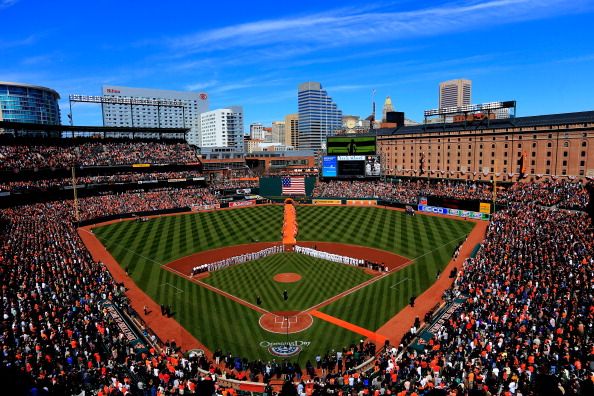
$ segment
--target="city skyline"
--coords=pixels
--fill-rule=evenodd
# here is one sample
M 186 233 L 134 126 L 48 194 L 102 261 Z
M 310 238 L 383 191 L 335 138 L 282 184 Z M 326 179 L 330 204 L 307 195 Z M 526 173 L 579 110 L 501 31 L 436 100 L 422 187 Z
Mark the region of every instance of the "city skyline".
M 421 120 L 423 110 L 438 107 L 436 90 L 440 81 L 460 78 L 473 80 L 473 103 L 517 99 L 519 116 L 589 110 L 594 107 L 589 94 L 594 88 L 590 72 L 594 67 L 593 34 L 589 26 L 594 7 L 592 0 L 580 0 L 576 2 L 517 0 L 434 2 L 421 6 L 409 1 L 379 2 L 371 6 L 362 2 L 330 2 L 281 5 L 272 10 L 264 4 L 236 4 L 221 15 L 216 5 L 182 2 L 168 8 L 147 1 L 142 9 L 112 1 L 82 6 L 73 2 L 34 4 L 30 1 L 0 0 L 0 13 L 6 25 L 0 45 L 0 80 L 42 85 L 58 91 L 61 96 L 62 122 L 66 123 L 68 94 L 100 95 L 102 85 L 119 85 L 142 88 L 208 92 L 211 109 L 224 108 L 229 102 L 244 105 L 246 127 L 255 121 L 267 125 L 297 111 L 297 86 L 306 81 L 319 81 L 344 113 L 367 117 L 371 112 L 371 91 L 376 89 L 376 109 L 390 95 L 397 111 L 405 111 L 407 119 Z M 76 104 L 74 112 L 78 124 L 101 124 L 101 107 Z

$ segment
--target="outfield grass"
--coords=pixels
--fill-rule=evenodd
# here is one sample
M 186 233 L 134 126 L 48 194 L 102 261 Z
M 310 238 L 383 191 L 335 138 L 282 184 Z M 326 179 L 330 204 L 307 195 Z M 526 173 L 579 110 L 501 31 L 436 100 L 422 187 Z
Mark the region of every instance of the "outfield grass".
M 332 262 L 294 253 L 282 253 L 214 272 L 203 281 L 252 303 L 256 303 L 256 296 L 260 296 L 262 300 L 262 308 L 271 311 L 302 311 L 330 298 L 373 277 L 359 268 Z M 273 280 L 274 275 L 289 272 L 301 274 L 302 279 L 294 283 L 280 283 Z M 287 290 L 289 297 L 288 301 L 284 301 L 282 297 L 283 290 Z
M 140 223 L 128 221 L 97 228 L 94 232 L 123 268 L 127 268 L 137 285 L 159 304 L 172 305 L 178 321 L 210 349 L 217 348 L 251 358 L 270 359 L 271 355 L 258 344 L 262 341 L 277 342 L 286 340 L 285 336 L 266 332 L 258 326 L 259 313 L 160 268 L 162 264 L 193 253 L 214 248 L 258 241 L 280 241 L 283 212 L 282 206 L 260 207 L 163 217 Z M 299 206 L 297 213 L 299 228 L 298 240 L 332 241 L 373 247 L 390 251 L 416 260 L 410 266 L 323 308 L 324 312 L 374 331 L 407 304 L 410 294 L 418 295 L 434 281 L 436 271 L 446 265 L 454 248 L 472 229 L 472 223 L 447 218 L 424 216 L 408 216 L 401 212 L 376 208 Z M 261 295 L 264 308 L 270 310 L 298 310 L 306 308 L 366 280 L 368 276 L 359 270 L 339 264 L 324 262 L 294 254 L 282 254 L 214 273 L 204 281 L 249 301 L 254 301 L 257 294 Z M 317 319 L 309 330 L 290 336 L 290 340 L 312 341 L 311 347 L 300 356 L 301 362 L 334 348 L 341 348 L 359 340 L 359 335 Z M 276 284 L 271 279 L 276 272 L 298 272 L 307 279 L 293 284 Z M 279 296 L 285 287 L 289 292 L 290 307 L 285 307 Z
M 127 221 L 113 224 L 95 229 L 94 232 L 104 244 L 109 243 L 109 251 L 121 259 L 120 264 L 127 266 L 131 272 L 135 272 L 137 265 L 142 264 L 141 272 L 146 270 L 146 264 L 164 264 L 193 253 L 215 248 L 246 243 L 269 241 L 280 241 L 283 218 L 283 208 L 279 206 L 264 206 L 258 207 L 216 211 L 185 215 L 169 216 L 152 219 L 146 222 Z
M 374 207 L 298 206 L 297 211 L 297 219 L 299 227 L 298 241 L 320 241 L 339 242 L 373 247 L 392 252 L 413 259 L 422 255 L 469 233 L 474 223 L 456 219 L 422 215 L 410 216 L 401 211 L 383 209 Z
M 464 240 L 473 227 L 474 223 L 456 219 L 422 215 L 411 216 L 399 211 L 368 207 L 328 207 L 300 206 L 298 209 L 299 239 L 348 243 L 369 246 L 395 253 L 415 260 L 411 265 L 353 293 L 321 309 L 321 311 L 373 331 L 375 331 L 408 304 L 410 297 L 419 295 L 435 282 L 435 274 L 446 266 L 459 242 Z M 340 232 L 330 232 L 326 230 L 340 230 Z

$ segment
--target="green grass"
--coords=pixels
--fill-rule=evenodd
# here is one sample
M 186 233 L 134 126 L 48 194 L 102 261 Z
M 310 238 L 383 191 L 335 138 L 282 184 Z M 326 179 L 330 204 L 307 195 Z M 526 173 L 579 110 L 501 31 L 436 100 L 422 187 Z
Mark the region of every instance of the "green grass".
M 298 239 L 303 240 L 340 242 L 374 247 L 414 259 L 411 265 L 353 293 L 321 309 L 325 313 L 332 315 L 370 330 L 376 330 L 408 304 L 410 297 L 419 295 L 434 282 L 436 273 L 446 266 L 459 242 L 463 240 L 473 228 L 474 223 L 456 219 L 422 215 L 410 216 L 403 212 L 370 207 L 329 207 L 299 206 L 297 213 L 299 232 Z M 331 233 L 326 230 L 338 230 Z
M 144 271 L 147 264 L 163 264 L 193 253 L 214 248 L 260 241 L 280 241 L 283 216 L 282 206 L 264 206 L 234 210 L 226 210 L 185 215 L 161 217 L 145 222 L 126 221 L 95 229 L 95 233 L 104 244 L 109 244 L 108 249 L 125 268 L 126 264 L 132 272 L 136 271 L 136 266 L 141 265 L 140 270 Z
M 250 302 L 255 303 L 258 295 L 262 298 L 262 308 L 271 311 L 302 311 L 330 298 L 367 280 L 372 277 L 359 268 L 293 253 L 282 253 L 215 272 L 205 279 L 205 282 Z M 298 273 L 303 277 L 300 281 L 293 283 L 278 283 L 272 279 L 276 274 L 289 272 Z M 289 297 L 288 301 L 284 301 L 282 297 L 283 290 L 287 290 Z
M 131 221 L 118 223 L 95 229 L 95 233 L 122 267 L 128 268 L 135 283 L 158 303 L 172 305 L 178 321 L 210 349 L 222 348 L 224 352 L 230 352 L 253 359 L 271 359 L 271 355 L 259 343 L 263 341 L 276 342 L 285 341 L 287 336 L 265 332 L 259 326 L 257 312 L 160 268 L 162 264 L 193 253 L 214 248 L 258 241 L 279 241 L 283 219 L 282 206 L 265 206 L 158 218 L 142 223 Z M 418 295 L 434 281 L 436 271 L 446 265 L 456 244 L 469 233 L 474 224 L 464 221 L 419 215 L 412 217 L 400 212 L 376 208 L 299 206 L 297 212 L 299 228 L 298 240 L 333 241 L 373 247 L 390 251 L 416 260 L 410 266 L 323 308 L 324 312 L 374 331 L 407 304 L 411 294 Z M 253 303 L 257 294 L 261 295 L 266 310 L 299 310 L 307 308 L 368 279 L 368 275 L 358 269 L 294 254 L 281 254 L 213 273 L 205 281 Z M 341 348 L 359 340 L 359 335 L 317 319 L 309 330 L 289 336 L 290 340 L 310 341 L 312 346 L 299 357 L 301 362 L 332 349 Z M 271 280 L 277 272 L 298 272 L 305 278 L 292 284 L 278 284 Z M 281 294 L 285 287 L 289 292 L 289 302 L 282 301 Z
M 299 228 L 298 240 L 307 241 L 320 241 L 339 242 L 373 247 L 395 253 L 410 258 L 415 258 L 449 242 L 456 238 L 467 235 L 473 227 L 473 223 L 455 219 L 421 215 L 411 216 L 399 211 L 371 207 L 307 206 L 298 206 L 297 211 L 297 217 Z

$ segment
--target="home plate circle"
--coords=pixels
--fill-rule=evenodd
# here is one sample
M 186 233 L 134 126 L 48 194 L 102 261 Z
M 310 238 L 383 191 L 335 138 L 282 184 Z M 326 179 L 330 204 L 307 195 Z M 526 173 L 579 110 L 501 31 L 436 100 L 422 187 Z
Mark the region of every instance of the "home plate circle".
M 294 273 L 278 273 L 280 274 L 276 274 L 273 278 L 274 281 L 282 283 L 293 283 L 298 281 L 302 278 L 300 274 Z
M 272 312 L 266 313 L 260 317 L 259 322 L 260 326 L 265 330 L 272 333 L 283 334 L 291 334 L 303 331 L 309 328 L 313 323 L 313 319 L 311 315 L 305 312 L 287 311 L 280 311 L 278 312 Z

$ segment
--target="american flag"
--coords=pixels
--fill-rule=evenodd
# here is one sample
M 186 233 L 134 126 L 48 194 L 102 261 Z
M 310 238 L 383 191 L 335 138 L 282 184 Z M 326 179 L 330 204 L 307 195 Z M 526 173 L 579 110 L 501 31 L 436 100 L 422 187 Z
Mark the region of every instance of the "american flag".
M 305 195 L 305 184 L 304 177 L 282 177 L 282 195 Z

